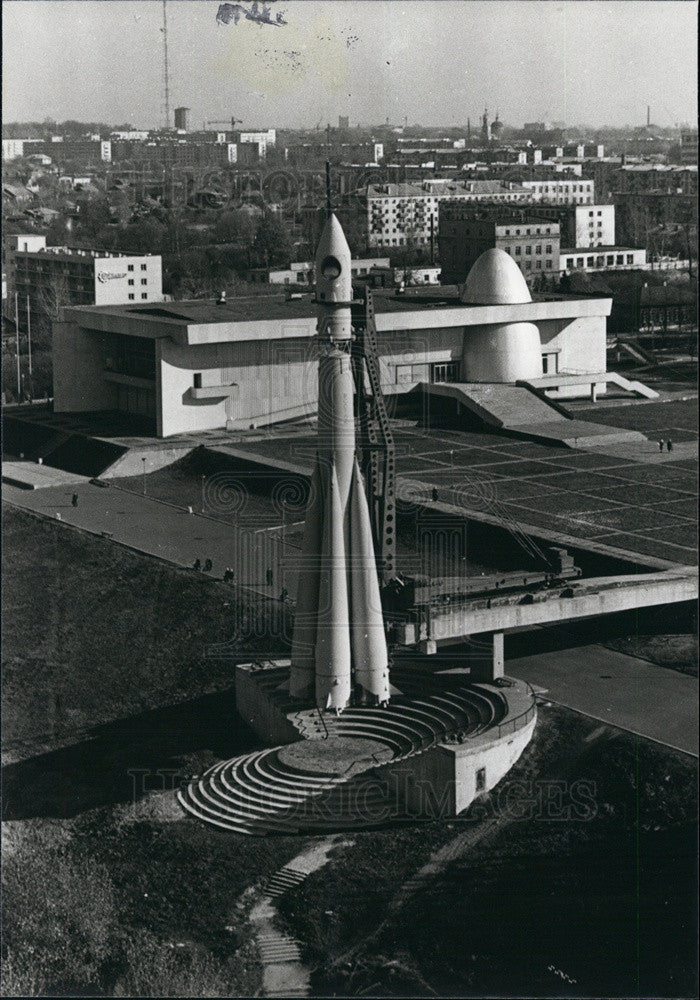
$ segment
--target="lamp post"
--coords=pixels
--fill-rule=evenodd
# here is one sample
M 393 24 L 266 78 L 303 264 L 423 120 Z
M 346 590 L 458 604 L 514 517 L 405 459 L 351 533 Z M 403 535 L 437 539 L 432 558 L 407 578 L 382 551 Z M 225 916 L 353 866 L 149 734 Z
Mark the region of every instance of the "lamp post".
M 205 474 L 201 474 L 201 504 L 202 514 L 204 514 L 205 506 L 205 481 L 206 477 Z
M 17 364 L 17 401 L 19 404 L 21 397 L 21 379 L 20 356 L 20 344 L 19 323 L 18 300 L 18 293 L 15 291 L 15 316 Z
M 146 496 L 146 457 L 142 457 L 143 469 L 143 478 L 142 482 L 143 490 L 143 495 Z

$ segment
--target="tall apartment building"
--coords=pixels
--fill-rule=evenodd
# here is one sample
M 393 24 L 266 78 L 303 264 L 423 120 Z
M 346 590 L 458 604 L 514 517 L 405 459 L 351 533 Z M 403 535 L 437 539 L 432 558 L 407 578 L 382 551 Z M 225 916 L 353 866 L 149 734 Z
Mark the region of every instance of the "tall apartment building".
M 458 181 L 432 180 L 417 184 L 389 184 L 378 186 L 368 186 L 366 196 L 368 242 L 369 246 L 403 246 L 410 242 L 421 245 L 429 245 L 432 236 L 437 237 L 440 203 L 448 199 L 452 201 L 477 202 L 484 200 L 502 203 L 515 203 L 527 200 L 529 196 L 521 186 L 500 181 L 480 180 Z
M 162 301 L 162 261 L 160 255 L 122 255 L 99 250 L 62 247 L 45 247 L 37 249 L 18 249 L 13 253 L 14 289 L 23 303 L 28 296 L 31 310 L 45 314 L 57 307 L 71 304 L 108 305 Z
M 559 222 L 538 217 L 536 211 L 506 209 L 481 211 L 469 205 L 452 202 L 440 206 L 438 241 L 442 284 L 454 284 L 464 282 L 473 264 L 484 251 L 493 248 L 501 249 L 513 257 L 528 281 L 543 274 L 554 273 L 559 269 L 560 241 Z
M 518 184 L 500 180 L 469 180 L 465 181 L 434 179 L 417 184 L 390 184 L 379 186 L 368 186 L 366 197 L 368 244 L 372 246 L 403 246 L 411 243 L 426 245 L 437 235 L 439 220 L 439 206 L 446 201 L 476 204 L 485 202 L 507 206 L 521 204 L 590 205 L 594 203 L 594 181 L 577 178 L 565 180 L 551 179 L 539 181 L 524 181 Z

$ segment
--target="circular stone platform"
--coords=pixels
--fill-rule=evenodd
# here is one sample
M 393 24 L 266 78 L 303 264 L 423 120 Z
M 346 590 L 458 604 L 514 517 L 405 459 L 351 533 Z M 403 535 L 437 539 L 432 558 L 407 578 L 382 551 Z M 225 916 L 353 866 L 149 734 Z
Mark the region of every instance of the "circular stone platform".
M 356 764 L 355 773 L 388 761 L 394 757 L 391 749 L 381 742 L 366 738 L 352 737 L 330 737 L 326 739 L 305 740 L 284 746 L 278 750 L 277 755 L 280 762 L 292 768 L 309 773 L 339 776 L 344 775 L 352 765 Z

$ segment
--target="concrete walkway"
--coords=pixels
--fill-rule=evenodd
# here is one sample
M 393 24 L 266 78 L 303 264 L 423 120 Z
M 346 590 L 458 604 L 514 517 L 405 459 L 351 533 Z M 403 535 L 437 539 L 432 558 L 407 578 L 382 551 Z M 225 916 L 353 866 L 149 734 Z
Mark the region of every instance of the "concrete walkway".
M 83 479 L 80 483 L 33 490 L 21 489 L 6 483 L 2 484 L 2 500 L 25 509 L 66 523 L 99 535 L 105 535 L 115 541 L 183 567 L 191 567 L 198 557 L 202 564 L 208 558 L 212 560 L 211 576 L 221 578 L 226 567 L 231 566 L 236 574 L 235 584 L 254 589 L 265 596 L 279 598 L 283 584 L 293 593 L 293 577 L 289 574 L 283 583 L 277 567 L 273 565 L 273 584 L 268 586 L 265 579 L 255 579 L 244 576 L 246 563 L 240 552 L 235 529 L 227 523 L 186 511 L 139 494 L 111 487 L 101 488 Z M 73 508 L 71 500 L 74 493 L 78 494 L 78 505 Z
M 507 660 L 506 673 L 547 690 L 544 697 L 560 705 L 579 711 L 596 719 L 693 755 L 698 755 L 698 679 L 595 644 L 586 646 Z

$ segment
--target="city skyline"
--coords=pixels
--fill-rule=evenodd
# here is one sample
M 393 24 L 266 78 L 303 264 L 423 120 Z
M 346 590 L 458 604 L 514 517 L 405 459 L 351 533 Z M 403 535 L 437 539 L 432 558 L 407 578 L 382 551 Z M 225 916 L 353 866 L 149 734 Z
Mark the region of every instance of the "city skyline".
M 487 108 L 516 128 L 526 121 L 564 121 L 569 125 L 620 127 L 644 124 L 649 104 L 653 123 L 663 126 L 696 121 L 696 5 L 685 0 L 600 2 L 438 0 L 405 3 L 398 0 L 345 0 L 323 4 L 310 0 L 274 4 L 289 24 L 279 29 L 242 20 L 237 24 L 216 24 L 217 0 L 182 0 L 168 5 L 171 124 L 173 106 L 189 105 L 193 127 L 235 115 L 245 127 L 314 128 L 348 114 L 351 124 L 374 125 L 388 118 L 392 124 L 463 125 Z M 49 7 L 41 0 L 5 0 L 3 7 L 4 120 L 76 119 L 151 128 L 164 124 L 164 85 L 162 47 L 162 5 L 158 0 L 68 1 Z M 76 72 L 83 81 L 76 94 Z

